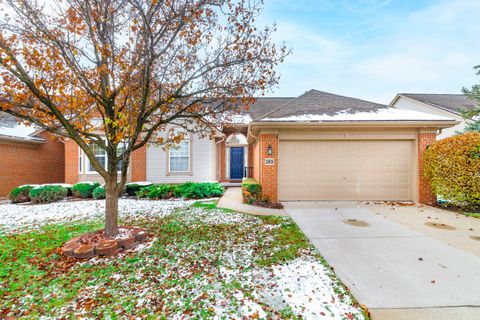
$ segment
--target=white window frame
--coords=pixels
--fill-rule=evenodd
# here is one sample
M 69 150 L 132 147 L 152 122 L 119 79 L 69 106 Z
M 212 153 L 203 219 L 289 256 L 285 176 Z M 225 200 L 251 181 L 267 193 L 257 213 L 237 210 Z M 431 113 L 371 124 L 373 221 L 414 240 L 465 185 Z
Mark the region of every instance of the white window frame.
M 91 163 L 89 159 L 85 154 L 84 156 L 84 160 L 85 158 L 84 165 L 85 165 L 84 170 L 86 174 L 97 174 L 99 173 L 95 170 L 91 171 L 90 169 Z M 104 154 L 105 160 L 105 165 L 108 166 L 108 155 L 105 149 L 105 156 Z M 107 143 L 107 139 L 103 139 L 105 143 Z M 121 173 L 121 169 L 116 172 Z M 127 171 L 128 173 L 128 170 Z
M 171 164 L 172 163 L 171 158 L 172 158 L 171 154 L 172 148 L 170 147 L 168 148 L 167 157 L 168 164 L 167 169 L 167 175 L 192 175 L 192 138 L 190 134 L 186 131 L 182 129 L 178 128 L 171 130 L 174 131 L 182 131 L 184 134 L 183 140 L 179 143 L 185 143 L 187 144 L 188 158 L 188 170 L 184 171 L 172 171 Z
M 82 149 L 79 146 L 78 149 L 78 171 L 81 175 L 84 171 L 84 157 Z

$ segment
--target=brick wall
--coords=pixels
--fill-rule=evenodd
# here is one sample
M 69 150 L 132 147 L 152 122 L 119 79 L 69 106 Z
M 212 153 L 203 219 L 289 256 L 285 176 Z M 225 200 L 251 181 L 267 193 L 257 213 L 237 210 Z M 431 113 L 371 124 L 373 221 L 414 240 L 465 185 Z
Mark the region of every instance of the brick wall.
M 146 179 L 146 145 L 141 148 L 136 150 L 132 153 L 130 169 L 131 169 L 131 181 L 135 182 L 136 181 L 145 181 Z
M 25 184 L 60 183 L 64 183 L 64 144 L 49 133 L 44 132 L 39 135 L 46 140 L 46 144 L 37 145 L 22 143 L 8 143 L 0 142 L 0 197 L 6 196 L 14 187 Z
M 72 140 L 67 140 L 65 143 L 65 155 L 64 153 L 65 161 L 65 182 L 71 184 L 76 184 L 79 180 L 79 168 L 78 164 L 79 154 L 78 155 L 79 148 L 77 144 Z
M 277 191 L 278 179 L 278 134 L 260 134 L 258 143 L 259 145 L 260 162 L 261 172 L 260 176 L 259 181 L 262 186 L 262 193 L 267 196 L 273 201 L 278 201 L 277 197 L 278 189 Z M 274 158 L 274 165 L 265 165 L 265 158 Z M 270 156 L 267 153 L 267 149 L 269 145 L 272 146 L 273 152 Z
M 260 143 L 258 141 L 253 147 L 252 168 L 253 166 L 253 178 L 258 181 L 260 180 L 260 168 L 259 163 L 260 165 L 259 153 L 260 149 L 259 148 Z
M 430 205 L 436 203 L 436 196 L 432 192 L 428 180 L 425 178 L 423 169 L 424 165 L 424 155 L 426 148 L 436 140 L 436 133 L 419 133 L 418 138 L 418 183 L 419 203 Z

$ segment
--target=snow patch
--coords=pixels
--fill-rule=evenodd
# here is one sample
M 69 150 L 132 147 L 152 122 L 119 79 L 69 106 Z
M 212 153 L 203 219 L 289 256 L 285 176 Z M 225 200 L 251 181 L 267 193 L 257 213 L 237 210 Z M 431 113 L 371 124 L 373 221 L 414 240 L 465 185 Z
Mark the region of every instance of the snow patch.
M 350 113 L 343 111 L 334 115 L 322 114 L 306 114 L 275 118 L 265 118 L 259 121 L 297 122 L 295 121 L 323 121 L 327 122 L 332 121 L 404 121 L 435 121 L 439 120 L 443 121 L 454 120 L 449 118 L 411 110 L 405 110 L 393 108 L 383 108 L 385 109 L 380 109 L 374 112 L 362 112 Z

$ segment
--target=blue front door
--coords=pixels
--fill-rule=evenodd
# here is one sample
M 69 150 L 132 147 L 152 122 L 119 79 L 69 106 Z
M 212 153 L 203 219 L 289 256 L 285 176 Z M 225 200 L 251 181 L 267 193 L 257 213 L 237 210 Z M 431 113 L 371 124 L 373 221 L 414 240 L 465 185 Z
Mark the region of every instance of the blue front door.
M 244 148 L 242 147 L 231 147 L 230 150 L 230 179 L 242 179 L 243 177 L 244 161 Z

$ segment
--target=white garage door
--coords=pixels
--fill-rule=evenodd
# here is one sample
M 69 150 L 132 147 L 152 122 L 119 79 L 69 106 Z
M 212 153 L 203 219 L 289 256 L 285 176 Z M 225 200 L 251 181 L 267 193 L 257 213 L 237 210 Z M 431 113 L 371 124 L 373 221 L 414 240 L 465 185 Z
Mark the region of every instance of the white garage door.
M 279 141 L 279 179 L 278 183 L 279 191 L 279 197 L 280 201 L 297 200 L 412 200 L 412 141 Z

